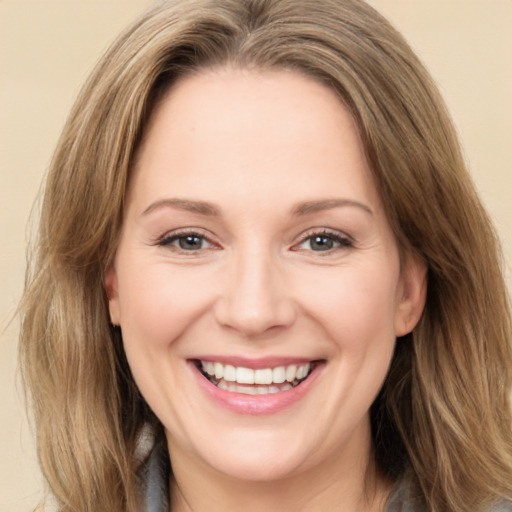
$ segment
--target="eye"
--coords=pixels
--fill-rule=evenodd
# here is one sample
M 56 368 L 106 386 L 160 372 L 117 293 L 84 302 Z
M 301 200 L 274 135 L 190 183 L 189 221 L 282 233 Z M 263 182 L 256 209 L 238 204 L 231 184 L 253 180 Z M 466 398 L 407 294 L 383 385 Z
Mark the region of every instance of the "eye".
M 309 235 L 302 240 L 297 247 L 301 250 L 305 250 L 317 252 L 326 252 L 345 247 L 353 247 L 353 242 L 348 237 L 332 232 L 323 232 L 319 233 L 314 233 Z
M 213 244 L 202 234 L 194 232 L 181 232 L 174 234 L 168 235 L 158 242 L 159 246 L 167 247 L 182 251 L 193 252 L 212 248 Z

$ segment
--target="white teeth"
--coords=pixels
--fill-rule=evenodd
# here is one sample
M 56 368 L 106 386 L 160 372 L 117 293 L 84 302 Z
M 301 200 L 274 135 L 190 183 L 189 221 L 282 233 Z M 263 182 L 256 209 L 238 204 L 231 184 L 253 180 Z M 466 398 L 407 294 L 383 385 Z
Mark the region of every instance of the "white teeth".
M 278 383 L 279 384 L 283 383 L 286 379 L 286 370 L 284 366 L 280 366 L 282 367 L 278 367 L 274 368 L 272 373 L 273 377 L 272 379 L 274 383 Z
M 300 380 L 301 379 L 305 378 L 309 372 L 311 367 L 311 366 L 309 363 L 305 365 L 301 365 L 298 369 L 296 374 L 296 378 Z
M 245 386 L 236 386 L 236 392 L 244 394 L 254 395 L 258 394 L 257 390 L 255 387 Z
M 223 365 L 222 363 L 209 361 L 201 361 L 201 367 L 204 373 L 219 381 L 217 386 L 227 389 L 227 382 L 248 385 L 258 385 L 258 389 L 255 393 L 261 393 L 261 389 L 265 389 L 265 393 L 271 393 L 292 388 L 294 382 L 304 379 L 309 373 L 311 369 L 311 363 L 300 365 L 279 366 L 272 368 L 252 369 L 244 367 L 236 367 L 232 365 Z M 250 394 L 254 394 L 245 387 L 243 393 Z M 282 384 L 288 383 L 278 388 L 272 384 Z M 261 386 L 270 386 L 268 389 Z
M 222 364 L 215 361 L 214 366 L 215 379 L 220 379 L 223 377 L 224 373 L 224 368 Z
M 286 381 L 291 382 L 295 381 L 297 368 L 295 365 L 291 365 L 287 367 L 286 368 Z
M 242 367 L 237 367 L 236 370 L 236 380 L 238 383 L 245 384 L 254 384 L 255 382 L 255 374 L 254 370 Z
M 272 378 L 273 374 L 272 369 L 268 368 L 266 369 L 259 369 L 255 370 L 255 383 L 258 384 L 264 385 L 268 385 L 272 383 Z
M 212 375 L 212 377 L 215 373 L 214 364 L 213 362 L 205 362 L 203 365 L 203 370 L 210 375 Z
M 224 368 L 224 374 L 223 376 L 224 380 L 229 381 L 227 382 L 232 382 L 236 381 L 236 369 L 234 366 L 230 365 L 226 365 Z

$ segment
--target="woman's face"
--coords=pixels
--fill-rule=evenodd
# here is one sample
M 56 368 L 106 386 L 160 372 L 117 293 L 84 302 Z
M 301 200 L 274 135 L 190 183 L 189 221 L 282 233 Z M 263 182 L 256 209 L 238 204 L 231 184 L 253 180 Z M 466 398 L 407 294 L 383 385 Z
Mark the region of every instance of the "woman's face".
M 127 200 L 124 224 L 114 265 L 107 274 L 111 320 L 121 326 L 126 355 L 139 389 L 166 429 L 173 467 L 204 468 L 239 478 L 254 480 L 276 479 L 306 471 L 359 467 L 367 462 L 371 443 L 368 411 L 386 376 L 397 337 L 411 331 L 421 312 L 424 293 L 424 267 L 411 257 L 400 263 L 397 246 L 367 165 L 352 117 L 330 89 L 297 73 L 282 71 L 262 72 L 225 69 L 205 72 L 179 81 L 156 109 L 139 150 Z

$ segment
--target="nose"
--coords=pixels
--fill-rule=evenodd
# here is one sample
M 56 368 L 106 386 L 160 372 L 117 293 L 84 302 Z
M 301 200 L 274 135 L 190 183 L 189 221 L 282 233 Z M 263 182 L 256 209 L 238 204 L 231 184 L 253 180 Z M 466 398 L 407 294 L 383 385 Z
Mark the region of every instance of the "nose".
M 227 280 L 222 284 L 222 289 L 214 308 L 216 319 L 222 326 L 231 328 L 246 337 L 255 337 L 272 329 L 289 327 L 296 320 L 297 308 L 284 279 L 282 271 L 269 255 L 265 256 L 258 251 L 253 251 L 252 254 L 241 255 L 232 262 L 232 269 Z

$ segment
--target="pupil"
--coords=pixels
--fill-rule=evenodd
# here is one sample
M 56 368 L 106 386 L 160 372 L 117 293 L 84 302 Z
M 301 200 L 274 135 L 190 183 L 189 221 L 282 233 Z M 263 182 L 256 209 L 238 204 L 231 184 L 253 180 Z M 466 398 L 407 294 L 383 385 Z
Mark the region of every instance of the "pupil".
M 181 249 L 188 250 L 192 250 L 201 248 L 202 241 L 200 237 L 194 236 L 184 236 L 186 237 L 181 237 L 179 240 L 179 245 Z
M 327 237 L 323 236 L 317 236 L 312 239 L 311 244 L 312 249 L 315 250 L 324 251 L 329 250 L 333 248 L 333 240 Z

